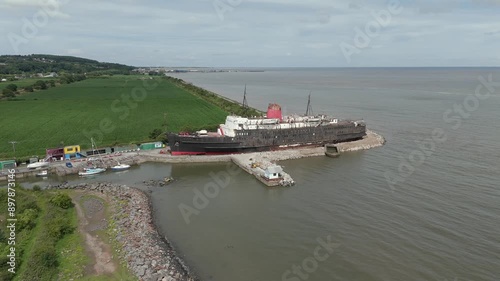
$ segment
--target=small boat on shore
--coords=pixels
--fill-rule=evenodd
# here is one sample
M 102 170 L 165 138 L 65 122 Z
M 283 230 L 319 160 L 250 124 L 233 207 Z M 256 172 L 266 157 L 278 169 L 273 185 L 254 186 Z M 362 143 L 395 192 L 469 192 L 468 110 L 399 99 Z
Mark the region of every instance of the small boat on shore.
M 47 167 L 49 164 L 49 162 L 41 161 L 33 163 L 27 165 L 27 168 L 30 169 L 35 169 Z
M 118 165 L 113 166 L 110 168 L 114 171 L 121 171 L 126 170 L 130 168 L 130 165 L 126 164 L 120 164 L 118 161 Z
M 85 176 L 98 174 L 103 172 L 106 171 L 106 168 L 99 168 L 93 167 L 95 168 L 84 168 L 84 170 L 79 172 L 78 174 L 81 176 Z
M 44 170 L 36 174 L 37 177 L 44 177 L 48 176 L 48 171 L 46 170 Z
M 83 171 L 78 172 L 79 176 L 87 176 L 94 175 L 105 172 L 106 170 L 106 168 L 100 168 L 94 165 L 92 167 L 88 168 L 84 168 Z M 92 151 L 96 151 L 94 139 L 92 138 L 91 137 Z M 104 166 L 104 163 L 101 158 L 99 153 L 97 153 L 98 157 L 98 159 Z M 91 158 L 87 159 L 90 160 Z

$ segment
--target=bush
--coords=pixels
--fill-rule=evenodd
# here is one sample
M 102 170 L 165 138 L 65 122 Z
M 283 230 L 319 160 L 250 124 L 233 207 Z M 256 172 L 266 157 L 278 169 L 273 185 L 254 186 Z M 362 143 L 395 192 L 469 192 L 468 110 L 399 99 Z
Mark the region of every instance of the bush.
M 33 86 L 37 89 L 44 90 L 48 88 L 46 82 L 42 80 L 38 80 L 38 82 L 37 80 Z
M 4 243 L 7 244 L 8 240 L 7 241 L 7 237 L 3 229 L 0 229 L 0 243 Z M 0 280 L 2 280 L 1 278 Z
M 17 225 L 19 230 L 26 229 L 24 228 L 30 229 L 34 228 L 36 225 L 36 219 L 38 216 L 38 211 L 34 209 L 28 209 L 18 216 L 18 223 Z
M 0 280 L 5 281 L 12 281 L 15 276 L 15 274 L 13 274 L 10 272 L 8 272 L 8 268 L 10 268 L 10 267 L 7 263 L 9 260 L 9 258 L 3 255 L 1 256 L 0 257 Z
M 16 92 L 18 89 L 17 85 L 15 84 L 10 84 L 6 86 L 6 89 L 8 89 L 12 91 L 12 92 Z
M 57 253 L 55 247 L 50 243 L 37 243 L 34 247 L 32 253 L 28 258 L 27 262 L 27 266 L 30 270 L 25 271 L 23 275 L 20 280 L 43 280 L 44 276 L 46 281 L 52 279 L 47 279 L 56 269 L 59 264 L 57 257 Z
M 68 219 L 59 217 L 47 223 L 48 233 L 51 237 L 56 239 L 57 240 L 61 239 L 67 234 L 72 234 L 75 228 L 71 226 L 71 221 Z
M 61 208 L 66 209 L 73 207 L 73 204 L 71 198 L 65 193 L 58 192 L 55 196 L 50 199 L 50 203 Z
M 34 185 L 33 187 L 33 191 L 40 191 L 41 189 L 42 188 L 38 185 Z
M 5 97 L 15 97 L 16 93 L 16 92 L 11 90 L 11 89 L 6 88 L 2 90 L 2 95 Z
M 36 201 L 36 198 L 33 196 L 24 196 L 23 200 L 18 202 L 18 211 L 20 212 L 24 212 L 25 210 L 32 209 L 37 211 L 41 210 L 40 209 Z

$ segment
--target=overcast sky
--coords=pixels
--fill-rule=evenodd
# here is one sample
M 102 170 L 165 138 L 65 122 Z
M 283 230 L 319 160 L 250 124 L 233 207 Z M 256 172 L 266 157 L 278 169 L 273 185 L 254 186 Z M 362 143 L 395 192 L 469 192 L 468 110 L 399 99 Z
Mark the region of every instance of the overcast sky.
M 121 63 L 139 66 L 156 66 L 287 67 L 292 66 L 307 67 L 410 66 L 500 66 L 500 0 L 399 0 L 399 6 L 388 1 L 364 0 L 164 0 L 0 0 L 0 54 L 23 54 L 40 53 L 79 56 L 104 61 Z M 374 13 L 389 15 L 382 20 L 375 20 Z M 369 40 L 359 40 L 355 43 L 355 36 Z M 370 27 L 368 36 L 364 29 Z M 362 30 L 363 36 L 355 30 Z

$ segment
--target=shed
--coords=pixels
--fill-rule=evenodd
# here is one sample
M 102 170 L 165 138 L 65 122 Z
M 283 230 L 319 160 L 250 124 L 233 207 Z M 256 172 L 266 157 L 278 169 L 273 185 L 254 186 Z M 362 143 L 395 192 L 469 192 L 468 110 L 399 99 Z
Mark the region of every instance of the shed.
M 282 178 L 282 176 L 283 170 L 281 166 L 277 165 L 271 165 L 264 170 L 265 172 L 265 177 L 270 180 Z
M 114 152 L 127 152 L 136 151 L 138 147 L 137 145 L 131 145 L 127 146 L 122 146 L 114 147 Z
M 58 160 L 62 160 L 64 157 L 64 148 L 53 148 L 49 149 L 46 149 L 46 157 L 52 159 L 52 158 L 56 158 Z
M 16 168 L 16 161 L 14 160 L 3 160 L 5 161 L 0 161 L 0 170 Z
M 79 153 L 80 151 L 80 146 L 78 145 L 71 145 L 73 146 L 68 146 L 64 147 L 64 154 L 70 154 Z
M 144 143 L 140 145 L 140 150 L 150 150 L 159 149 L 165 147 L 165 145 L 161 142 L 154 142 L 152 143 Z

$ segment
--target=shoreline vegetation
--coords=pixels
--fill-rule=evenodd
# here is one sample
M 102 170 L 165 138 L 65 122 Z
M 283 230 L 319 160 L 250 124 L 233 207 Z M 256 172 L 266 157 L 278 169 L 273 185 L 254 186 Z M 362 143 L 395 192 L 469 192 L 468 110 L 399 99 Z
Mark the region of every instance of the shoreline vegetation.
M 7 218 L 11 215 L 7 211 L 7 189 L 0 189 L 0 226 L 0 250 L 2 251 L 0 259 L 0 280 L 56 280 L 62 264 L 61 252 L 76 250 L 63 242 L 75 236 L 76 224 L 74 206 L 69 196 L 63 192 L 42 192 L 38 186 L 32 190 L 26 190 L 16 185 L 16 206 L 15 213 L 17 221 L 15 225 L 16 229 L 15 244 L 9 243 L 13 241 L 6 239 L 11 236 L 6 231 Z M 6 267 L 11 267 L 8 263 L 7 251 L 14 245 L 16 254 L 15 267 L 15 275 L 8 271 Z

